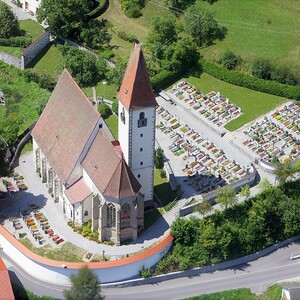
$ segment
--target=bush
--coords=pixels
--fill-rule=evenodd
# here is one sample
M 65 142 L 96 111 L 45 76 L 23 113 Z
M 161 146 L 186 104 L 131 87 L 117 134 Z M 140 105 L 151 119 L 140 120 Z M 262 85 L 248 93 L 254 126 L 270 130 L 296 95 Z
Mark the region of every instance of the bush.
M 107 119 L 112 113 L 111 109 L 110 108 L 107 104 L 103 103 L 102 102 L 99 106 L 99 112 L 103 118 L 103 119 Z
M 166 178 L 166 171 L 163 169 L 161 169 L 160 172 L 160 177 L 162 178 Z
M 126 41 L 133 43 L 139 43 L 139 42 L 136 36 L 132 34 L 124 32 L 125 31 L 120 31 L 116 34 L 118 34 L 118 37 Z
M 241 64 L 242 60 L 240 56 L 236 55 L 231 51 L 226 50 L 222 55 L 219 61 L 219 63 L 223 65 L 226 69 L 230 70 L 234 70 Z
M 247 88 L 262 92 L 292 99 L 300 100 L 300 86 L 295 86 L 286 85 L 273 81 L 269 81 L 257 78 L 235 71 L 231 71 L 226 69 L 222 67 L 206 61 L 204 59 L 200 59 L 199 62 L 202 66 L 203 71 L 217 78 L 226 82 Z
M 269 80 L 271 79 L 271 74 L 273 70 L 273 67 L 269 61 L 270 60 L 259 58 L 255 60 L 254 59 L 252 66 L 252 75 L 259 78 Z
M 144 265 L 140 271 L 139 270 L 140 277 L 144 278 L 148 278 L 152 276 L 152 272 L 150 268 L 146 269 Z
M 27 81 L 30 82 L 32 81 L 37 83 L 41 88 L 51 91 L 54 89 L 56 83 L 55 81 L 50 75 L 46 74 L 41 74 L 41 75 L 32 71 L 28 69 L 24 71 L 24 75 Z
M 122 10 L 123 10 L 128 17 L 133 18 L 137 18 L 143 15 L 141 10 L 144 5 L 144 0 L 122 0 L 120 1 Z
M 162 70 L 162 71 L 152 77 L 151 78 L 151 83 L 154 89 L 159 90 L 171 85 L 181 77 L 182 73 L 173 71 Z
M 118 115 L 118 103 L 119 103 L 117 99 L 116 98 L 113 102 L 112 107 L 111 109 L 114 114 Z
M 5 46 L 18 47 L 25 48 L 31 44 L 32 43 L 32 39 L 33 38 L 29 37 L 17 36 L 19 37 L 1 38 L 0 39 L 0 45 Z

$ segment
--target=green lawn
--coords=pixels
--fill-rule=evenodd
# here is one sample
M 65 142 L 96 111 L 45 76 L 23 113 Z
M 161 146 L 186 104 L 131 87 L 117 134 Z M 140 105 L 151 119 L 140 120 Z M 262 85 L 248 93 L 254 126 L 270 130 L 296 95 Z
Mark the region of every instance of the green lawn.
M 32 37 L 32 41 L 33 41 L 39 37 L 42 33 L 43 31 L 43 27 L 38 23 L 30 19 L 31 20 L 21 20 L 20 23 L 20 28 L 24 30 L 28 34 Z M 16 57 L 20 57 L 23 49 L 19 47 L 1 46 L 0 47 L 0 51 L 4 52 Z
M 187 298 L 185 299 L 188 300 L 221 300 L 219 299 L 228 300 L 280 300 L 281 298 L 281 292 L 282 288 L 279 284 L 275 284 L 271 286 L 261 295 L 256 295 L 252 293 L 250 289 L 246 288 L 242 288 L 230 290 L 223 291 L 209 294 L 203 294 L 198 296 Z
M 225 128 L 231 131 L 233 131 L 239 128 L 245 124 L 268 112 L 286 101 L 287 99 L 280 97 L 264 93 L 259 92 L 234 85 L 225 82 L 215 78 L 207 74 L 203 73 L 200 77 L 190 76 L 187 77 L 186 80 L 193 85 L 203 92 L 206 93 L 210 91 L 216 91 L 220 92 L 223 96 L 229 98 L 229 100 L 237 105 L 242 108 L 243 114 L 242 116 L 234 120 L 226 125 Z
M 116 100 L 117 90 L 117 86 L 114 84 L 108 84 L 110 83 L 103 84 L 103 81 L 100 81 L 96 87 L 96 91 L 97 97 L 103 97 L 107 99 L 113 101 L 115 98 Z M 93 95 L 92 88 L 83 88 L 84 93 L 89 97 L 92 97 Z
M 58 78 L 59 76 L 62 72 L 63 68 L 59 64 L 61 60 L 62 56 L 60 52 L 55 44 L 51 44 L 43 50 L 31 64 L 31 65 L 36 72 L 41 73 L 46 73 L 53 77 L 54 78 Z
M 33 41 L 39 37 L 43 32 L 43 27 L 37 22 L 31 19 L 27 19 L 29 20 L 20 20 L 20 28 L 24 30 L 32 37 Z
M 118 139 L 118 117 L 115 115 L 111 115 L 109 118 L 105 119 L 105 122 L 109 128 L 113 135 L 116 140 Z
M 294 66 L 295 70 L 300 67 L 299 53 L 300 45 L 299 30 L 300 26 L 299 9 L 299 1 L 291 0 L 263 0 L 265 1 L 257 0 L 246 1 L 236 0 L 222 0 L 216 1 L 213 5 L 209 5 L 207 1 L 196 0 L 201 6 L 214 12 L 216 18 L 220 25 L 224 26 L 228 29 L 228 33 L 226 37 L 223 41 L 217 41 L 215 45 L 206 49 L 201 50 L 201 53 L 210 60 L 218 58 L 221 53 L 227 49 L 239 54 L 245 59 L 250 61 L 257 57 L 264 57 L 284 65 Z

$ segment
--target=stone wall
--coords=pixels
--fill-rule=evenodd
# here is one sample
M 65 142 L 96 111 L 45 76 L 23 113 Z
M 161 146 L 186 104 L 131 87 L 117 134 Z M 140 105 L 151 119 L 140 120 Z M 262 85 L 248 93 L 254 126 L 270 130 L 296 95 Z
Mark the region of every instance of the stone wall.
M 33 59 L 50 43 L 50 32 L 48 31 L 46 31 L 40 36 L 23 51 L 21 59 L 23 63 L 24 68 L 26 68 Z
M 25 67 L 23 67 L 21 58 L 16 57 L 11 55 L 4 52 L 0 52 L 0 60 L 19 69 L 23 69 Z
M 228 185 L 226 186 L 232 187 L 236 191 L 240 191 L 243 186 L 247 185 L 251 186 L 254 184 L 256 177 L 257 172 L 254 166 L 252 165 L 251 166 L 249 175 L 248 175 L 243 178 Z M 184 207 L 179 210 L 179 216 L 182 217 L 189 214 L 194 212 L 195 208 L 199 203 L 195 203 L 188 206 Z M 212 192 L 202 195 L 203 201 L 209 202 L 209 203 L 213 205 L 217 196 L 217 195 L 216 191 L 212 191 Z

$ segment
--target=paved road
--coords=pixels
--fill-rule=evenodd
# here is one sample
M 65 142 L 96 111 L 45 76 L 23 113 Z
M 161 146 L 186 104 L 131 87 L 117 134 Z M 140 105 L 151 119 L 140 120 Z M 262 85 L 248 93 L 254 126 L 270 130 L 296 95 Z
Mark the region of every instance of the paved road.
M 299 243 L 295 242 L 255 261 L 234 268 L 208 273 L 204 273 L 198 276 L 190 278 L 182 278 L 163 282 L 156 284 L 124 288 L 104 288 L 107 300 L 148 299 L 180 299 L 205 293 L 210 293 L 229 289 L 245 287 L 249 288 L 256 293 L 262 293 L 271 284 L 277 281 L 300 276 L 300 260 L 290 260 L 290 256 L 300 253 L 300 247 Z M 12 266 L 11 262 L 5 260 L 10 270 L 16 273 L 17 277 L 24 286 L 38 295 L 48 295 L 62 299 L 62 292 L 65 288 L 40 282 L 31 278 L 16 266 Z

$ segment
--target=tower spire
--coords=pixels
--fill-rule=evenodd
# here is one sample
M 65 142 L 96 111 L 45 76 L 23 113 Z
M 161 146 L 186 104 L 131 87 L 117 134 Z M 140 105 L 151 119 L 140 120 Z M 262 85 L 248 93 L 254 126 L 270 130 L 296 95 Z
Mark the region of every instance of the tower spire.
M 117 97 L 124 107 L 128 110 L 132 109 L 133 110 L 140 109 L 148 107 L 154 107 L 157 105 L 147 70 L 146 64 L 142 50 L 142 45 L 134 44 L 125 73 L 123 79 L 120 89 L 117 95 Z

